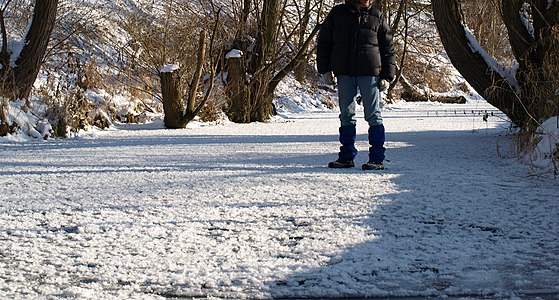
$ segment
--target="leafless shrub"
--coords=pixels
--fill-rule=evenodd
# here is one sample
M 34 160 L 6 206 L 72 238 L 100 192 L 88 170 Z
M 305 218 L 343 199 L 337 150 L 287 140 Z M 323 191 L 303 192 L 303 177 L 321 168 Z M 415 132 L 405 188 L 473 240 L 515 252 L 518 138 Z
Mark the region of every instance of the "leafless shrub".
M 215 102 L 211 101 L 208 101 L 204 107 L 203 107 L 198 115 L 200 119 L 200 121 L 205 122 L 214 122 L 220 120 L 222 117 L 222 110 L 216 106 Z
M 437 31 L 432 19 L 431 6 L 424 3 L 408 0 L 393 2 L 384 0 L 379 3 L 387 15 L 393 32 L 398 65 L 397 80 L 400 85 L 401 93 L 389 93 L 390 97 L 395 98 L 409 95 L 409 86 L 418 91 L 422 91 L 426 94 L 452 91 L 456 89 L 455 83 L 451 81 L 453 66 L 448 62 L 443 60 L 443 47 L 438 37 Z M 388 99 L 389 103 L 395 99 Z
M 525 105 L 538 116 L 547 115 L 553 115 L 553 113 L 559 111 L 559 24 L 549 28 L 547 44 L 544 47 L 548 49 L 540 65 L 533 65 L 528 71 L 523 74 L 525 77 L 525 88 L 528 92 L 523 98 L 527 102 Z M 546 120 L 536 120 L 542 122 Z M 547 80 L 542 80 L 543 77 Z
M 44 96 L 46 88 L 52 88 L 51 93 L 61 95 L 65 99 L 57 99 L 50 111 L 59 113 L 69 110 L 63 105 L 79 106 L 80 93 L 90 90 L 100 89 L 108 95 L 118 95 L 129 96 L 130 104 L 119 103 L 125 107 L 117 108 L 110 98 L 115 96 L 108 96 L 103 105 L 109 105 L 104 112 L 108 114 L 107 120 L 117 120 L 127 122 L 133 122 L 145 120 L 145 115 L 154 111 L 153 95 L 150 91 L 154 85 L 148 76 L 136 69 L 127 66 L 127 56 L 123 54 L 127 44 L 122 39 L 122 30 L 115 26 L 114 18 L 121 16 L 119 1 L 114 1 L 102 3 L 83 0 L 61 0 L 59 7 L 59 12 L 50 47 L 43 70 L 44 74 L 60 74 L 70 81 L 64 84 L 73 88 L 60 88 L 60 82 L 55 85 L 48 84 L 38 93 Z M 92 124 L 97 123 L 103 126 L 107 126 L 108 122 L 88 121 L 83 124 Z M 67 126 L 80 128 L 79 123 L 71 123 Z M 82 89 L 78 94 L 77 88 Z
M 2 1 L 0 4 L 0 9 L 2 10 L 3 14 L 4 21 L 6 26 L 9 30 L 9 34 L 8 38 L 17 39 L 22 38 L 25 34 L 31 18 L 33 14 L 33 7 L 30 0 L 15 0 L 11 1 Z
M 69 132 L 77 132 L 90 126 L 94 126 L 103 129 L 112 125 L 112 120 L 117 116 L 118 111 L 109 99 L 98 99 L 95 101 L 88 99 L 85 92 L 87 87 L 96 82 L 92 75 L 87 74 L 95 69 L 95 63 L 84 65 L 76 62 L 75 57 L 69 54 L 68 58 L 66 73 L 48 73 L 46 83 L 41 86 L 38 93 L 40 99 L 42 99 L 47 109 L 43 116 L 49 121 L 53 129 L 51 133 L 53 137 L 67 137 Z

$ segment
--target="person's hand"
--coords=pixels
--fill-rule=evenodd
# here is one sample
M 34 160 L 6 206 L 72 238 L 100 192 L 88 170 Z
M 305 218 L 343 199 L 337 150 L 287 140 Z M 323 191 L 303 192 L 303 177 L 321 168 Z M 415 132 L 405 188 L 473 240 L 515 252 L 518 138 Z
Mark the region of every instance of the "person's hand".
M 387 91 L 390 85 L 390 83 L 385 79 L 381 79 L 379 83 L 379 89 L 382 93 L 383 92 Z
M 327 72 L 323 74 L 322 75 L 322 80 L 324 84 L 331 85 L 335 85 L 335 81 L 334 77 L 333 72 Z

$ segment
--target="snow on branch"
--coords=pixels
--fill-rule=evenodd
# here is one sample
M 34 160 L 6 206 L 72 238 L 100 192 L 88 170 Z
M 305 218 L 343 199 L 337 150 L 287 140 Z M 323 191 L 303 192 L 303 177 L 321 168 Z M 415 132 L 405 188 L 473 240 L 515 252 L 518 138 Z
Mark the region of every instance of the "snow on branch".
M 524 3 L 522 7 L 519 12 L 520 18 L 521 19 L 524 26 L 530 35 L 530 36 L 534 38 L 535 36 L 535 32 L 533 24 L 532 16 L 530 11 L 530 7 L 528 3 Z
M 471 49 L 474 53 L 480 54 L 490 69 L 496 72 L 506 79 L 510 86 L 516 89 L 516 91 L 520 91 L 521 89 L 519 84 L 515 77 L 516 71 L 515 66 L 508 68 L 504 67 L 498 62 L 489 54 L 483 48 L 473 34 L 469 29 L 465 27 L 464 29 Z

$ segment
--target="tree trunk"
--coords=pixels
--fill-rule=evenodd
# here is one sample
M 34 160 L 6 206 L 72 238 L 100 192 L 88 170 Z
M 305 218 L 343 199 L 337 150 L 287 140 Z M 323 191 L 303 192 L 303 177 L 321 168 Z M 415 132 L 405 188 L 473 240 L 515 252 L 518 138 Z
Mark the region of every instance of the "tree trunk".
M 531 118 L 518 95 L 515 92 L 514 88 L 510 86 L 506 79 L 499 74 L 484 58 L 480 53 L 473 51 L 474 48 L 467 36 L 466 31 L 463 25 L 463 17 L 460 6 L 460 0 L 432 0 L 432 5 L 435 21 L 444 47 L 452 63 L 472 87 L 490 103 L 508 116 L 517 126 L 522 127 L 526 126 Z
M 15 68 L 7 70 L 5 74 L 2 94 L 7 97 L 15 99 L 23 99 L 28 97 L 41 67 L 43 60 L 54 25 L 59 0 L 36 0 L 31 25 L 24 40 L 24 46 L 19 56 L 15 62 Z
M 229 100 L 229 106 L 227 114 L 231 121 L 239 123 L 245 123 L 257 121 L 263 122 L 268 120 L 272 112 L 273 96 L 268 95 L 268 85 L 275 71 L 276 41 L 280 11 L 280 0 L 265 0 L 262 4 L 261 18 L 258 25 L 258 30 L 255 47 L 249 61 L 244 56 L 240 58 L 229 58 L 227 64 L 227 93 Z M 240 36 L 237 36 L 235 40 L 240 41 L 246 40 Z M 247 80 L 246 73 L 250 74 L 250 81 Z M 250 61 L 248 68 L 244 63 Z M 244 2 L 246 7 L 248 2 Z
M 164 123 L 167 128 L 174 129 L 183 128 L 187 125 L 184 119 L 185 107 L 182 97 L 182 93 L 180 85 L 180 77 L 179 72 L 176 70 L 172 72 L 163 72 L 159 73 L 163 100 L 164 116 Z
M 251 122 L 265 122 L 269 120 L 272 114 L 273 110 L 273 92 L 271 95 L 268 91 L 267 87 L 269 75 L 265 76 L 259 77 L 252 81 L 251 88 L 252 86 L 251 93 L 252 97 L 251 98 L 253 104 L 253 108 L 251 112 Z
M 187 102 L 187 109 L 186 113 L 191 115 L 195 112 L 196 108 L 196 100 L 197 96 L 198 88 L 202 74 L 206 53 L 206 31 L 202 30 L 200 34 L 199 42 L 198 55 L 197 66 L 193 78 Z
M 529 51 L 534 42 L 534 37 L 530 35 L 521 17 L 520 11 L 523 4 L 523 0 L 502 0 L 501 7 L 503 21 L 506 26 L 512 50 L 517 61 L 522 69 L 526 69 L 526 60 L 529 55 Z
M 5 111 L 5 100 L 1 99 L 0 100 L 0 136 L 6 136 L 9 132 L 9 126 L 7 117 Z
M 215 64 L 213 60 L 210 65 L 210 85 L 208 90 L 202 100 L 197 103 L 199 86 L 205 62 L 207 49 L 206 40 L 206 31 L 202 30 L 200 34 L 198 50 L 198 56 L 196 68 L 191 81 L 190 88 L 186 102 L 186 106 L 183 97 L 183 93 L 179 69 L 173 66 L 167 70 L 162 70 L 159 74 L 160 79 L 164 112 L 164 123 L 167 128 L 172 129 L 185 128 L 189 122 L 195 118 L 206 103 L 211 91 L 215 77 Z M 213 47 L 214 35 L 212 37 L 211 47 Z
M 305 0 L 305 4 L 302 18 L 300 22 L 299 27 L 297 39 L 298 39 L 297 44 L 298 48 L 302 48 L 306 40 L 305 37 L 307 28 L 310 21 L 310 4 L 311 6 L 310 0 Z M 306 72 L 309 64 L 307 60 L 303 59 L 298 61 L 294 71 L 296 80 L 301 83 L 305 83 Z
M 453 64 L 473 88 L 491 104 L 507 115 L 516 126 L 528 130 L 534 130 L 544 120 L 559 113 L 559 96 L 557 92 L 557 83 L 559 79 L 559 3 L 543 0 L 535 1 L 501 0 L 503 19 L 509 33 L 509 39 L 515 56 L 520 66 L 516 73 L 516 78 L 512 79 L 513 85 L 497 72 L 497 68 L 488 55 L 467 37 L 467 33 L 463 25 L 463 17 L 460 6 L 460 0 L 432 0 L 434 16 L 440 36 L 446 51 Z M 520 9 L 523 5 L 529 5 L 532 11 L 533 25 L 534 29 L 533 36 L 525 29 L 524 20 L 519 17 Z
M 280 0 L 264 0 L 263 5 L 257 40 L 255 56 L 252 57 L 253 61 L 254 79 L 251 83 L 251 99 L 252 106 L 251 121 L 256 121 L 263 122 L 268 120 L 272 113 L 272 105 L 273 97 L 270 98 L 267 94 L 267 84 L 271 79 L 275 70 L 276 41 L 280 11 Z
M 247 83 L 245 80 L 245 67 L 243 63 L 243 58 L 229 58 L 226 63 L 227 77 L 226 93 L 229 100 L 229 106 L 226 113 L 231 121 L 237 123 L 250 123 L 251 119 L 250 117 L 251 109 L 250 100 L 249 102 L 250 95 Z

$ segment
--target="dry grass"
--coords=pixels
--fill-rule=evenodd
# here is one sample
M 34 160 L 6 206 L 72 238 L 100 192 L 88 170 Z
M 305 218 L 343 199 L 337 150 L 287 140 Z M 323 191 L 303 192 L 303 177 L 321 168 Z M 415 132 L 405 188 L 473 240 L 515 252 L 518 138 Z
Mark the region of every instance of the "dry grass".
M 219 120 L 222 119 L 222 109 L 217 106 L 215 101 L 208 101 L 201 110 L 198 115 L 200 119 L 200 121 L 205 122 L 214 122 Z
M 429 90 L 436 92 L 447 92 L 454 89 L 448 79 L 451 77 L 450 71 L 430 63 L 425 63 L 419 56 L 411 54 L 408 58 L 407 66 L 404 70 L 404 74 L 409 81 L 415 86 L 419 88 L 426 88 Z

